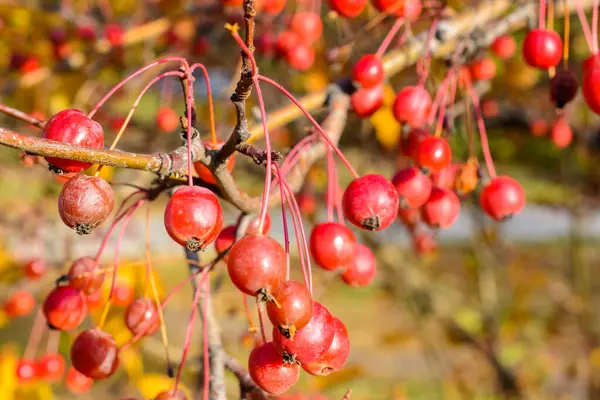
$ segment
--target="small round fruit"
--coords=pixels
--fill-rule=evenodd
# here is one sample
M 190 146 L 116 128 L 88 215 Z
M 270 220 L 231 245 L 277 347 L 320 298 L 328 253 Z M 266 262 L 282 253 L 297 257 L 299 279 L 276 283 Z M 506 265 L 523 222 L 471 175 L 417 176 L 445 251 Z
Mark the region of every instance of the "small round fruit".
M 20 384 L 24 384 L 29 383 L 36 381 L 39 377 L 39 372 L 37 363 L 35 361 L 26 359 L 20 359 L 17 364 L 16 369 L 16 376 Z
M 297 33 L 287 30 L 289 31 L 282 31 L 277 38 L 275 46 L 277 55 L 280 57 L 286 57 L 289 51 L 302 43 L 301 39 Z
M 600 66 L 600 53 L 596 53 L 598 54 L 593 54 L 584 60 L 582 64 L 582 72 L 583 76 L 587 75 L 588 72 L 597 67 Z
M 130 305 L 134 299 L 135 295 L 135 291 L 133 285 L 128 282 L 122 282 L 115 285 L 112 298 L 110 298 L 111 303 L 119 307 L 126 307 Z
M 101 125 L 97 122 L 89 118 L 80 111 L 75 109 L 69 109 L 59 112 L 47 121 L 42 131 L 41 137 L 70 144 L 95 148 L 102 148 L 104 145 L 104 133 Z M 90 163 L 83 162 L 51 157 L 46 157 L 46 161 L 50 164 L 57 167 L 66 172 L 80 172 L 93 165 Z
M 288 280 L 273 291 L 272 296 L 274 301 L 267 301 L 267 310 L 268 316 L 271 322 L 284 336 L 289 337 L 295 336 L 295 332 L 307 325 L 312 316 L 313 308 L 313 302 L 311 294 L 305 285 L 296 281 Z
M 286 269 L 285 252 L 282 246 L 275 240 L 267 236 L 261 235 L 246 235 L 234 244 L 229 253 L 227 263 L 229 275 L 232 281 L 238 289 L 247 294 L 252 296 L 256 296 L 261 293 L 265 294 L 273 292 L 284 281 Z
M 350 343 L 347 330 L 344 324 L 337 317 L 332 317 L 332 323 L 334 331 L 334 338 L 327 352 L 316 361 L 309 364 L 303 364 L 302 367 L 305 371 L 312 375 L 321 376 L 327 376 L 334 372 L 341 370 L 345 363 L 349 354 L 350 348 Z
M 413 248 L 414 252 L 418 255 L 425 255 L 430 254 L 436 251 L 436 243 L 434 237 L 430 233 L 423 231 L 416 233 L 413 237 Z
M 48 324 L 51 328 L 61 330 L 72 330 L 81 324 L 87 313 L 87 305 L 84 296 L 80 290 L 67 286 L 60 286 L 53 289 L 47 296 L 43 305 L 43 312 L 46 318 Z
M 69 227 L 73 229 L 79 234 L 88 234 L 96 227 L 102 223 L 110 214 L 114 206 L 114 195 L 111 187 L 103 178 L 78 174 L 65 183 L 58 198 L 58 206 L 59 214 L 63 222 Z
M 579 86 L 577 79 L 574 73 L 569 70 L 563 69 L 557 71 L 555 75 L 550 82 L 550 88 L 551 100 L 556 104 L 557 108 L 562 108 L 574 99 L 577 94 Z
M 285 7 L 286 3 L 286 0 L 263 0 L 262 5 L 262 11 L 273 16 L 278 14 L 282 12 Z
M 417 225 L 420 220 L 420 209 L 404 209 L 400 208 L 398 211 L 398 219 L 404 224 L 408 227 L 413 227 Z
M 104 26 L 104 36 L 109 43 L 113 46 L 117 47 L 123 45 L 123 39 L 124 33 L 123 29 L 120 25 L 116 24 L 108 24 Z
M 409 86 L 405 87 L 398 92 L 393 105 L 393 110 L 395 118 L 400 122 L 409 124 L 411 127 L 416 128 L 420 127 L 425 124 L 431 107 L 432 101 L 429 94 L 421 84 L 416 86 Z
M 208 189 L 196 186 L 185 186 L 176 190 L 165 208 L 164 219 L 165 228 L 172 239 L 181 245 L 194 252 L 201 250 L 214 241 L 222 229 L 223 221 L 223 213 L 218 199 L 214 193 Z
M 351 263 L 355 253 L 356 241 L 354 234 L 349 228 L 337 222 L 324 222 L 316 225 L 313 229 L 310 236 L 310 252 L 317 264 L 327 271 L 334 271 L 340 269 L 344 269 Z
M 276 349 L 273 342 L 267 342 L 253 350 L 249 356 L 248 365 L 248 370 L 253 381 L 257 385 L 264 391 L 274 395 L 281 395 L 291 388 L 299 380 L 300 366 L 296 363 L 283 361 L 281 356 Z
M 60 380 L 63 376 L 65 372 L 66 368 L 64 357 L 62 355 L 54 353 L 46 353 L 37 363 L 37 365 L 40 377 L 48 382 L 56 382 Z
M 431 178 L 432 184 L 436 187 L 453 190 L 454 188 L 457 175 L 460 169 L 460 164 L 451 164 L 446 167 L 438 171 L 431 174 Z
M 426 204 L 422 208 L 422 218 L 425 223 L 431 227 L 440 228 L 444 229 L 453 225 L 456 221 L 458 217 L 460 209 L 460 202 L 456 194 L 450 190 L 438 188 L 434 188 L 431 193 L 430 197 Z
M 216 251 L 220 254 L 227 250 L 232 246 L 235 241 L 237 228 L 235 225 L 231 225 L 222 229 L 215 241 L 215 247 Z M 228 256 L 227 254 L 224 258 L 225 261 L 227 261 Z
M 141 333 L 145 336 L 149 336 L 157 332 L 160 327 L 160 321 L 158 317 L 158 310 L 156 304 L 150 299 L 141 297 L 133 300 L 129 305 L 125 312 L 125 323 L 127 327 L 133 335 L 137 335 Z
M 501 221 L 506 219 L 521 212 L 525 204 L 525 194 L 523 189 L 519 182 L 512 178 L 507 176 L 497 176 L 490 181 L 489 185 L 485 186 L 480 195 L 480 204 L 483 211 L 494 220 Z
M 360 243 L 357 243 L 355 255 L 353 261 L 348 266 L 341 276 L 342 280 L 347 284 L 356 287 L 363 287 L 369 285 L 372 281 L 376 273 L 376 259 L 370 248 Z
M 497 56 L 502 59 L 506 59 L 511 58 L 515 54 L 517 46 L 516 41 L 513 36 L 509 35 L 502 35 L 494 40 L 489 49 Z
M 405 136 L 403 136 L 400 144 L 400 148 L 402 153 L 409 158 L 415 160 L 417 156 L 418 149 L 420 145 L 423 140 L 432 135 L 426 130 L 418 128 L 414 128 L 409 131 Z
M 80 394 L 88 392 L 93 384 L 93 380 L 90 378 L 82 374 L 72 367 L 67 371 L 65 382 L 66 387 L 69 391 L 75 394 Z
M 176 111 L 169 107 L 160 107 L 157 112 L 156 123 L 159 129 L 164 132 L 171 132 L 176 130 L 180 125 L 180 119 Z
M 322 36 L 323 30 L 323 23 L 319 14 L 309 11 L 300 11 L 293 15 L 290 22 L 290 28 L 293 32 L 297 33 L 303 42 L 308 45 L 312 45 Z
M 93 258 L 88 256 L 77 258 L 72 264 L 67 275 L 69 279 L 69 286 L 81 290 L 88 295 L 92 294 L 102 287 L 105 277 L 105 273 L 101 272 L 99 266 Z
M 438 172 L 449 166 L 452 160 L 452 151 L 447 141 L 440 137 L 431 136 L 422 140 L 416 153 L 415 162 L 422 168 L 424 168 L 431 172 Z
M 589 108 L 595 113 L 600 115 L 600 66 L 595 66 L 597 67 L 592 68 L 585 74 L 584 79 L 582 83 L 582 91 L 586 102 Z
M 289 49 L 286 55 L 286 60 L 291 67 L 297 70 L 301 71 L 305 71 L 309 69 L 313 66 L 316 56 L 315 50 L 311 47 L 303 43 L 301 43 L 294 48 Z
M 372 115 L 383 106 L 384 100 L 384 85 L 380 84 L 369 88 L 360 88 L 351 95 L 351 106 L 353 111 L 361 118 L 365 118 Z
M 33 310 L 35 306 L 35 299 L 31 293 L 25 290 L 19 290 L 11 295 L 6 302 L 3 307 L 4 312 L 6 313 L 8 317 L 13 318 L 24 316 L 30 314 Z
M 302 364 L 312 363 L 324 355 L 330 347 L 334 337 L 334 330 L 332 322 L 332 317 L 328 310 L 317 301 L 313 301 L 313 308 L 312 317 L 307 325 L 297 331 L 293 338 L 287 338 L 283 335 L 275 327 L 273 330 L 273 342 L 279 352 L 287 360 L 294 360 Z
M 194 167 L 200 179 L 207 183 L 212 184 L 217 184 L 214 176 L 210 170 L 200 162 L 195 162 Z M 223 146 L 224 142 L 222 141 L 218 141 L 216 147 L 214 146 L 212 141 L 204 141 L 203 144 L 206 148 L 215 150 L 219 149 Z M 232 172 L 235 162 L 235 156 L 230 156 L 226 163 L 226 167 L 228 171 Z
M 346 218 L 354 225 L 363 229 L 375 231 L 385 229 L 393 223 L 396 217 L 399 206 L 399 200 L 395 187 L 386 179 L 382 176 L 377 174 L 370 174 L 354 179 L 345 190 L 342 199 L 342 207 Z
M 482 58 L 472 63 L 469 67 L 469 71 L 471 76 L 474 81 L 480 81 L 489 80 L 495 77 L 496 73 L 496 65 L 494 61 L 490 58 Z
M 561 38 L 555 31 L 540 29 L 534 29 L 527 33 L 523 43 L 523 55 L 525 60 L 530 66 L 542 69 L 548 69 L 557 65 L 561 59 L 563 51 Z
M 422 0 L 372 0 L 373 6 L 379 11 L 388 13 L 399 18 L 404 18 L 409 21 L 414 22 L 420 17 L 423 7 Z
M 361 14 L 365 8 L 367 4 L 368 0 L 329 0 L 330 7 L 339 14 L 344 17 L 349 18 L 354 18 Z
M 555 123 L 552 128 L 551 133 L 551 140 L 558 148 L 562 149 L 568 147 L 572 141 L 573 137 L 573 132 L 568 122 L 565 117 L 560 117 Z
M 185 394 L 181 389 L 176 389 L 174 392 L 172 388 L 171 390 L 163 391 L 157 394 L 154 400 L 187 400 L 187 396 Z
M 24 274 L 29 278 L 33 280 L 37 280 L 45 274 L 47 269 L 46 263 L 43 259 L 39 258 L 34 258 L 25 264 L 24 269 Z
M 400 208 L 419 208 L 428 200 L 432 187 L 432 180 L 418 168 L 414 167 L 410 167 L 397 172 L 392 179 L 392 183 L 395 187 L 399 197 Z
M 352 80 L 364 88 L 370 88 L 380 84 L 383 82 L 385 75 L 381 59 L 375 54 L 366 54 L 358 60 L 354 67 L 352 75 Z
M 93 379 L 105 379 L 113 375 L 119 365 L 119 349 L 111 335 L 97 328 L 82 331 L 76 338 L 73 343 L 71 349 L 71 361 L 74 368 L 81 373 L 86 376 Z

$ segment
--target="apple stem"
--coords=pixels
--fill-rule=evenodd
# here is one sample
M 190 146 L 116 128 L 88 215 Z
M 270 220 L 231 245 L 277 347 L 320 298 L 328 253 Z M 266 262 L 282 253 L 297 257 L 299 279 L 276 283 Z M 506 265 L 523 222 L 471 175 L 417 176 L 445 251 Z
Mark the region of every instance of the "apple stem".
M 570 33 L 570 20 L 569 1 L 563 1 L 564 11 L 564 19 L 563 42 L 563 68 L 568 69 L 569 50 L 570 46 L 569 47 Z
M 375 54 L 376 58 L 381 58 L 400 29 L 404 24 L 404 18 L 397 18 L 395 22 L 381 43 Z
M 257 310 L 259 322 L 261 336 L 263 343 L 267 343 L 267 340 L 265 332 L 263 317 L 262 309 L 262 305 L 261 301 L 257 295 L 256 300 Z
M 592 13 L 592 36 L 593 52 L 594 54 L 598 54 L 598 24 L 599 2 L 598 0 L 594 0 L 593 2 Z
M 545 30 L 546 5 L 546 0 L 540 0 L 539 7 L 539 17 L 538 28 L 543 30 L 544 28 Z
M 34 360 L 35 356 L 41 340 L 43 334 L 47 326 L 46 319 L 43 314 L 41 308 L 37 312 L 34 322 L 23 357 L 25 359 L 30 360 Z
M 242 295 L 243 305 L 248 322 L 249 326 L 249 331 L 253 333 L 255 332 L 257 328 L 256 327 L 253 322 L 250 311 L 247 299 L 248 295 L 244 293 L 242 293 Z
M 478 126 L 480 135 L 481 145 L 485 161 L 490 176 L 493 180 L 496 176 L 496 173 L 491 154 L 490 150 L 485 126 L 481 110 L 479 99 L 477 93 L 473 89 L 469 78 L 468 77 L 464 79 L 468 94 L 471 97 Z
M 286 280 L 290 280 L 290 242 L 288 230 L 286 210 L 285 207 L 286 203 L 285 200 L 284 189 L 282 185 L 279 185 L 282 212 L 282 216 L 284 235 L 284 241 L 286 257 Z M 280 168 L 276 162 L 273 165 L 276 172 L 278 181 L 281 182 L 284 178 Z
M 335 177 L 334 176 L 332 169 L 333 160 L 333 156 L 330 148 L 328 146 L 327 151 L 327 210 L 328 222 L 334 221 L 333 220 L 334 196 L 334 185 L 333 187 Z
M 422 59 L 420 59 L 417 65 L 417 72 L 420 78 L 419 81 L 418 86 L 424 86 L 424 85 L 429 73 L 430 64 L 431 60 L 431 53 L 430 49 L 434 34 L 438 24 L 438 20 L 437 18 L 432 21 L 432 23 L 429 28 L 425 45 L 425 54 Z
M 192 154 L 192 106 L 194 99 L 193 83 L 194 79 L 188 67 L 186 74 L 186 81 L 185 81 L 187 88 L 185 95 L 186 95 L 186 107 L 187 127 L 186 131 L 187 137 L 187 153 L 188 175 L 188 186 L 193 186 L 193 177 L 192 173 L 193 169 Z
M 209 127 L 211 136 L 211 140 L 212 144 L 215 149 L 217 148 L 217 143 L 215 123 L 214 105 L 213 100 L 210 78 L 208 72 L 206 68 L 203 64 L 199 63 L 194 63 L 190 68 L 190 73 L 192 73 L 196 68 L 200 68 L 202 70 L 204 78 L 207 91 L 207 95 L 209 112 Z
M 593 54 L 597 54 L 597 51 L 593 51 L 596 46 L 594 44 L 593 35 L 591 30 L 582 5 L 580 0 L 575 0 L 575 5 L 579 20 L 581 24 L 585 39 L 588 45 L 588 47 Z

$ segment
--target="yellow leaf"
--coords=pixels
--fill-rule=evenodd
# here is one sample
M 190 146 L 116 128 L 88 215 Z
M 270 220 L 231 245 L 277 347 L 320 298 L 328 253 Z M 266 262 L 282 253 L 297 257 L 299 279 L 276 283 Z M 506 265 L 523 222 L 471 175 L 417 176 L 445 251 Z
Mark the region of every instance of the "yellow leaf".
M 171 389 L 174 383 L 174 379 L 165 375 L 153 373 L 154 374 L 144 374 L 135 380 L 138 389 L 142 395 L 142 397 L 150 399 L 155 397 L 159 393 Z M 180 382 L 178 388 L 182 390 L 187 396 L 187 398 L 192 398 L 192 394 L 188 388 Z
M 384 88 L 384 103 L 383 101 L 384 106 L 388 106 L 391 107 L 395 100 L 396 94 L 396 93 L 391 85 L 385 85 Z
M 120 362 L 127 374 L 134 379 L 142 375 L 144 371 L 143 364 L 139 351 L 135 347 L 130 347 L 123 351 L 120 352 Z
M 376 138 L 386 149 L 390 150 L 394 149 L 400 139 L 401 131 L 401 124 L 396 121 L 391 108 L 383 107 L 377 111 L 370 119 L 375 131 Z
M 17 387 L 17 381 L 15 372 L 16 370 L 18 354 L 16 348 L 10 345 L 4 345 L 0 351 L 0 397 L 4 400 L 10 400 L 14 399 L 14 392 Z
M 468 332 L 472 334 L 476 334 L 482 331 L 483 323 L 481 315 L 477 310 L 466 308 L 462 308 L 464 309 L 458 311 L 455 316 L 455 322 L 463 329 Z

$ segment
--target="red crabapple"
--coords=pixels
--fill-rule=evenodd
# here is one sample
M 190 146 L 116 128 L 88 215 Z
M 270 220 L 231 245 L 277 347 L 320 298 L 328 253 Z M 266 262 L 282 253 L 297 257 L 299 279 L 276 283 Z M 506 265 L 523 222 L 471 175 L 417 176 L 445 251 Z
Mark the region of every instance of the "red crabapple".
M 86 376 L 93 379 L 105 379 L 113 375 L 119 365 L 119 349 L 112 336 L 97 328 L 82 331 L 76 338 L 73 343 L 71 349 L 71 361 L 74 368 L 81 373 Z
M 87 313 L 87 305 L 84 296 L 80 290 L 67 286 L 58 286 L 51 291 L 47 296 L 43 305 L 43 312 L 50 327 L 54 329 L 65 330 L 72 330 L 81 324 Z
M 357 243 L 355 255 L 353 261 L 348 266 L 341 276 L 342 280 L 349 285 L 357 287 L 363 287 L 368 285 L 373 279 L 376 273 L 376 259 L 370 248 L 360 243 Z
M 332 323 L 334 331 L 334 338 L 327 352 L 316 361 L 309 364 L 303 364 L 302 367 L 305 371 L 312 375 L 321 376 L 326 376 L 338 371 L 343 367 L 349 354 L 350 348 L 350 343 L 347 330 L 344 324 L 337 317 L 332 317 Z
M 342 208 L 347 219 L 354 225 L 363 229 L 370 230 L 381 230 L 386 228 L 392 224 L 397 215 L 399 204 L 399 200 L 395 187 L 387 180 L 383 176 L 376 174 L 369 174 L 364 176 L 354 179 L 345 190 L 342 199 Z
M 281 356 L 278 352 L 273 342 L 268 342 L 252 350 L 249 357 L 248 364 L 248 370 L 253 381 L 264 391 L 274 395 L 279 395 L 284 393 L 298 381 L 300 372 L 300 367 L 297 363 L 289 362 L 284 362 Z
M 273 300 L 267 302 L 267 310 L 268 316 L 272 324 L 286 337 L 294 337 L 297 330 L 302 328 L 307 325 L 312 316 L 313 308 L 313 302 L 311 294 L 305 285 L 296 281 L 288 280 L 273 291 L 272 296 Z
M 316 225 L 313 229 L 310 236 L 310 252 L 317 264 L 327 271 L 334 271 L 340 269 L 344 269 L 351 263 L 355 253 L 356 241 L 354 234 L 349 228 L 342 224 L 337 222 L 326 222 Z

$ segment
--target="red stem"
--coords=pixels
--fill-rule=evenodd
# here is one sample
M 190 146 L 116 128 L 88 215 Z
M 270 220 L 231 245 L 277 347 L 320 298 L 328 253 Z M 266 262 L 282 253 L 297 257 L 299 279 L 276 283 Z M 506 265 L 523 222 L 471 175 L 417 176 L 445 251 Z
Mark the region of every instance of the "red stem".
M 47 324 L 45 323 L 46 319 L 43 314 L 41 308 L 40 308 L 37 313 L 28 341 L 26 348 L 24 352 L 23 358 L 29 360 L 34 360 L 35 356 L 41 340 L 43 334 L 46 328 Z
M 103 97 L 101 99 L 92 110 L 88 113 L 88 117 L 92 118 L 101 106 L 119 89 L 130 80 L 151 68 L 158 65 L 171 61 L 177 61 L 181 63 L 185 66 L 186 70 L 189 70 L 189 64 L 184 58 L 180 57 L 165 57 L 147 65 L 139 69 L 124 79 L 116 85 Z
M 199 63 L 194 63 L 190 68 L 190 73 L 191 75 L 196 68 L 201 68 L 204 78 L 207 91 L 207 95 L 209 111 L 209 125 L 211 136 L 212 145 L 216 150 L 217 146 L 215 123 L 214 106 L 211 86 L 210 79 L 208 72 L 206 68 L 203 64 Z
M 539 11 L 539 20 L 538 27 L 541 29 L 545 29 L 546 5 L 546 0 L 540 0 Z
M 598 14 L 599 2 L 598 0 L 594 0 L 593 2 L 592 13 L 592 34 L 593 54 L 597 54 L 598 52 Z
M 597 54 L 597 51 L 593 51 L 596 46 L 594 44 L 593 34 L 591 30 L 582 5 L 580 0 L 575 0 L 575 5 L 579 19 L 581 24 L 585 39 L 588 45 L 588 47 L 593 54 Z
M 330 148 L 328 146 L 327 151 L 327 219 L 328 223 L 333 221 L 334 187 L 334 183 L 335 177 L 334 179 L 332 168 L 333 160 L 333 156 Z
M 383 40 L 375 54 L 377 58 L 381 58 L 389 46 L 391 42 L 397 33 L 404 23 L 404 18 L 397 18 L 394 24 Z
M 465 83 L 467 91 L 471 97 L 479 130 L 482 149 L 487 168 L 491 178 L 493 179 L 496 177 L 496 173 L 492 158 L 490 151 L 489 146 L 487 135 L 480 106 L 479 99 L 476 92 L 472 88 L 469 78 L 465 78 Z
M 259 75 L 257 79 L 270 84 L 278 89 L 288 97 L 302 112 L 309 120 L 329 145 L 336 153 L 340 158 L 344 164 L 355 178 L 359 178 L 360 177 L 356 171 L 347 159 L 335 144 L 324 131 L 320 125 L 317 122 L 295 97 L 281 85 L 271 79 L 261 75 Z
M 193 186 L 193 177 L 192 173 L 193 169 L 192 154 L 192 113 L 193 91 L 193 77 L 188 68 L 187 75 L 186 106 L 187 128 L 187 153 L 188 175 L 188 186 Z
M 284 234 L 284 241 L 286 257 L 286 280 L 290 280 L 290 243 L 287 222 L 287 218 L 285 206 L 286 202 L 285 201 L 284 190 L 283 185 L 279 184 L 280 195 L 281 199 L 282 217 Z M 284 178 L 279 167 L 277 163 L 273 163 L 274 167 L 277 174 L 277 178 L 280 183 L 284 179 Z

